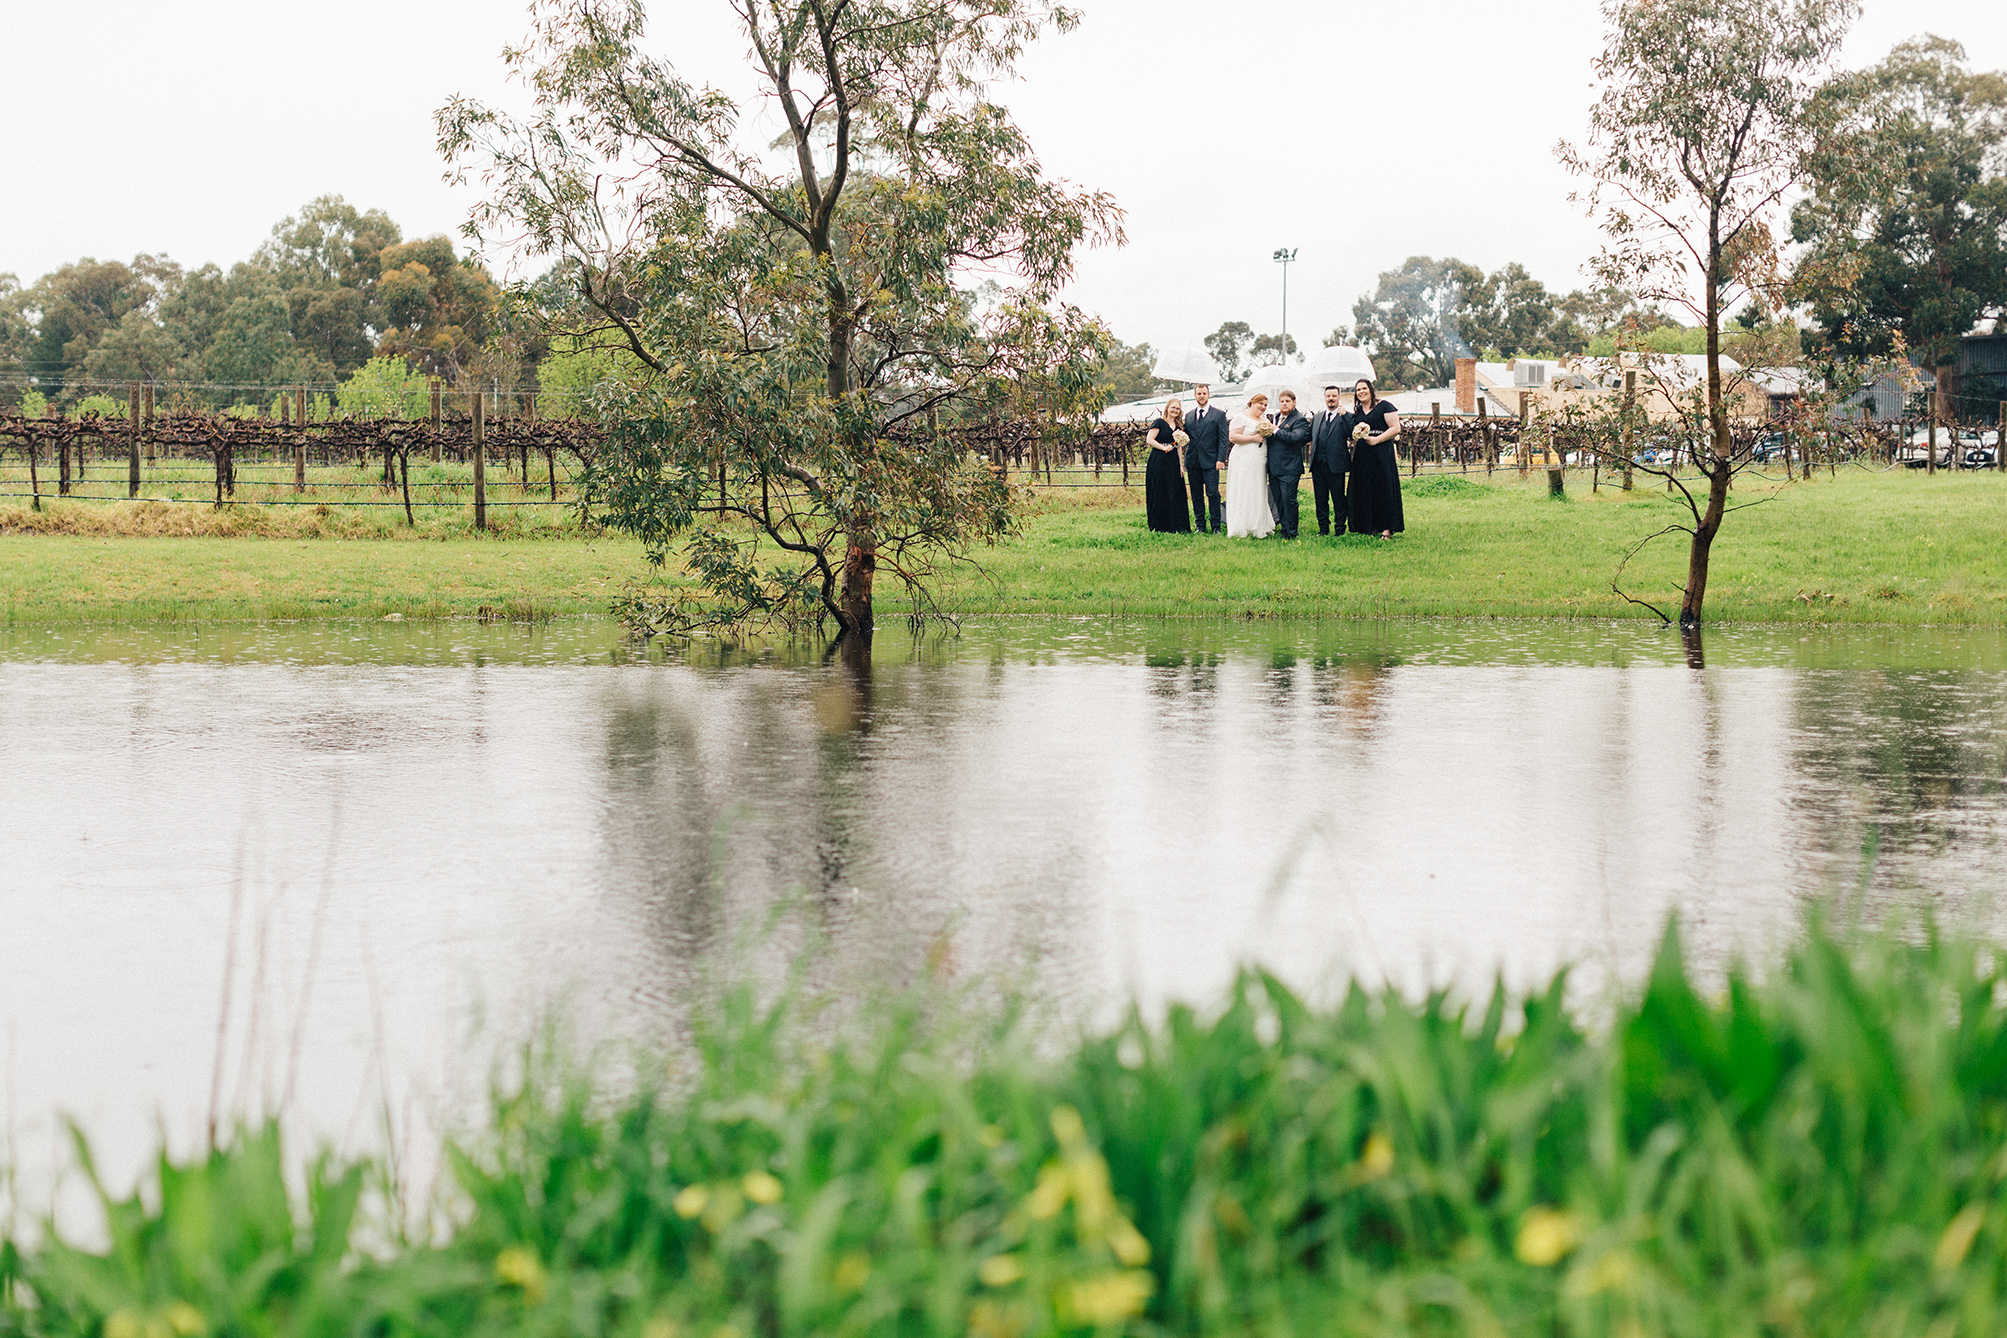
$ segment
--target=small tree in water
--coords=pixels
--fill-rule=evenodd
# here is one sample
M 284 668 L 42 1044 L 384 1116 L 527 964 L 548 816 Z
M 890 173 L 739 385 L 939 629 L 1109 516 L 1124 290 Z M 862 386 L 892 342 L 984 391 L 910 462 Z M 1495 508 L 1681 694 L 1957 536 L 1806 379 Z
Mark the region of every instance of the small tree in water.
M 709 600 L 668 619 L 672 624 L 835 621 L 842 637 L 871 631 L 875 574 L 886 566 L 919 602 L 938 563 L 1009 532 L 1016 515 L 1012 490 L 935 428 L 942 422 L 1036 404 L 1047 418 L 1100 406 L 1094 389 L 1106 333 L 1055 297 L 1081 245 L 1121 239 L 1113 200 L 1047 179 L 1022 133 L 984 91 L 1043 29 L 1072 27 L 1072 13 L 1022 0 L 736 0 L 732 7 L 750 52 L 750 74 L 763 100 L 756 108 L 643 52 L 643 11 L 630 0 L 567 0 L 537 7 L 534 40 L 505 57 L 537 97 L 527 122 L 461 99 L 439 113 L 441 148 L 460 173 L 491 182 L 492 194 L 468 226 L 471 237 L 511 229 L 529 250 L 572 261 L 598 336 L 624 345 L 653 375 L 605 394 L 610 440 L 587 480 L 598 516 L 637 535 L 657 564 L 678 539 Z
M 1745 297 L 1767 312 L 1783 294 L 1777 247 L 1768 221 L 1788 189 L 1800 178 L 1832 113 L 1817 88 L 1859 6 L 1847 0 L 1605 0 L 1606 46 L 1593 64 L 1601 86 L 1585 144 L 1558 146 L 1562 164 L 1593 181 L 1585 201 L 1610 240 L 1596 263 L 1598 277 L 1647 301 L 1676 303 L 1692 313 L 1705 333 L 1705 442 L 1692 457 L 1707 487 L 1701 497 L 1668 471 L 1692 515 L 1690 556 L 1679 616 L 1682 627 L 1696 627 L 1702 618 L 1711 548 L 1725 514 L 1732 477 L 1750 460 L 1734 448 L 1721 363 L 1723 314 Z

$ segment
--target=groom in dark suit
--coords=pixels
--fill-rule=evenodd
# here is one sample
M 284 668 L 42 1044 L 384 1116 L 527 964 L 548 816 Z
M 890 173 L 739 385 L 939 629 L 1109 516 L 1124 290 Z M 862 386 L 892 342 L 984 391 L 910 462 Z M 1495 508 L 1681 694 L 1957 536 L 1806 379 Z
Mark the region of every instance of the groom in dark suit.
M 1313 417 L 1309 471 L 1312 482 L 1316 520 L 1320 534 L 1344 533 L 1347 525 L 1346 474 L 1349 467 L 1349 444 L 1346 438 L 1346 416 L 1341 404 L 1342 388 L 1328 384 L 1324 389 L 1325 408 Z
M 1284 388 L 1278 395 L 1278 413 L 1271 418 L 1277 429 L 1267 440 L 1267 469 L 1271 511 L 1282 538 L 1294 540 L 1298 533 L 1298 489 L 1305 462 L 1305 452 L 1312 438 L 1312 424 L 1297 410 L 1295 392 Z
M 1227 416 L 1220 408 L 1209 406 L 1210 390 L 1208 385 L 1198 384 L 1194 386 L 1195 407 L 1185 415 L 1184 427 L 1189 439 L 1184 452 L 1185 471 L 1190 495 L 1193 526 L 1197 533 L 1208 533 L 1208 513 L 1211 533 L 1223 533 L 1223 510 L 1218 467 L 1230 451 Z

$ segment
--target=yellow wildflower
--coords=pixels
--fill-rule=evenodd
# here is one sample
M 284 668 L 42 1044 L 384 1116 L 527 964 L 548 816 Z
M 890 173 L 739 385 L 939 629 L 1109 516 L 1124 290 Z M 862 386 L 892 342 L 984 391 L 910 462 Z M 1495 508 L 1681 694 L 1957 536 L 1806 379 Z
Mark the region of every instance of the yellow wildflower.
M 855 1293 L 862 1290 L 872 1271 L 869 1257 L 861 1252 L 852 1252 L 841 1258 L 834 1271 L 834 1282 L 839 1291 Z
M 673 1201 L 674 1211 L 685 1220 L 697 1217 L 703 1212 L 710 1199 L 710 1190 L 702 1185 L 689 1185 L 679 1192 Z
M 1376 1180 L 1389 1174 L 1394 1167 L 1395 1157 L 1393 1142 L 1385 1132 L 1377 1131 L 1369 1136 L 1363 1148 L 1358 1166 L 1359 1178 L 1363 1181 Z
M 499 1252 L 494 1263 L 494 1272 L 497 1282 L 522 1289 L 526 1302 L 537 1304 L 543 1300 L 547 1284 L 547 1275 L 538 1256 L 529 1249 L 519 1246 L 511 1246 Z
M 195 1338 L 207 1332 L 208 1325 L 204 1316 L 196 1307 L 184 1301 L 175 1301 L 166 1308 L 165 1317 L 169 1327 L 181 1338 Z
M 772 1204 L 780 1201 L 784 1192 L 781 1182 L 768 1172 L 755 1170 L 743 1177 L 742 1186 L 746 1198 L 757 1204 Z
M 1552 1266 L 1574 1249 L 1581 1239 L 1580 1223 L 1574 1215 L 1546 1206 L 1536 1206 L 1528 1211 L 1522 1222 L 1515 1246 L 1516 1257 L 1523 1263 L 1538 1267 Z
M 987 1286 L 1000 1288 L 1019 1281 L 1025 1274 L 1021 1260 L 1013 1254 L 998 1254 L 985 1259 L 978 1267 L 978 1277 Z
M 1094 1325 L 1115 1324 L 1141 1313 L 1154 1288 L 1154 1278 L 1146 1270 L 1126 1270 L 1106 1273 L 1071 1284 L 1066 1293 L 1067 1306 L 1076 1322 Z

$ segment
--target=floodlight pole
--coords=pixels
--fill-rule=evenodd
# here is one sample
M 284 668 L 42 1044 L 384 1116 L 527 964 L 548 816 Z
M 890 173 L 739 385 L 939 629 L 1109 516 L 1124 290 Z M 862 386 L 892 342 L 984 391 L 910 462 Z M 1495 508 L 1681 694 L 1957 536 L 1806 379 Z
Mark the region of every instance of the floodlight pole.
M 1273 254 L 1272 259 L 1283 266 L 1281 347 L 1278 362 L 1287 366 L 1288 352 L 1287 313 L 1287 273 L 1289 264 L 1295 261 L 1299 248 L 1278 248 Z

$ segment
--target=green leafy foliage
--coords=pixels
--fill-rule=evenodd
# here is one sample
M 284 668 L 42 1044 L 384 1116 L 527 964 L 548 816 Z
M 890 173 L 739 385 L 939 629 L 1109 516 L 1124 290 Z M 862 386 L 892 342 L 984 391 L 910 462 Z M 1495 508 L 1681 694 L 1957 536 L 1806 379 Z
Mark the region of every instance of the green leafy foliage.
M 341 413 L 361 418 L 425 418 L 430 412 L 429 386 L 426 379 L 414 373 L 404 356 L 373 357 L 336 389 L 335 399 Z
M 348 1269 L 352 1229 L 363 1186 L 363 1168 L 319 1160 L 308 1169 L 304 1214 L 296 1215 L 278 1128 L 272 1123 L 238 1131 L 232 1143 L 182 1166 L 163 1156 L 155 1168 L 153 1201 L 137 1193 L 117 1199 L 101 1184 L 83 1138 L 76 1138 L 81 1162 L 99 1199 L 106 1245 L 97 1251 L 67 1244 L 53 1233 L 18 1266 L 19 1281 L 36 1299 L 23 1327 L 40 1338 L 268 1338 L 347 1331 L 356 1319 L 355 1273 Z
M 739 1335 L 1378 1334 L 1734 1335 L 1756 1333 L 1994 1335 L 2007 1316 L 2007 959 L 1993 946 L 1949 935 L 1842 934 L 1818 922 L 1769 969 L 1698 978 L 1671 928 L 1648 975 L 1591 1028 L 1571 1015 L 1565 974 L 1527 998 L 1351 989 L 1321 1006 L 1260 971 L 1243 973 L 1221 1009 L 1131 1016 L 1111 1032 L 1059 1045 L 1008 1006 L 928 992 L 871 1004 L 758 1003 L 742 989 L 702 1016 L 679 1059 L 608 1088 L 536 1051 L 496 1093 L 489 1131 L 448 1150 L 461 1197 L 445 1238 L 365 1259 L 352 1248 L 362 1171 L 316 1162 L 301 1203 L 287 1190 L 276 1129 L 253 1130 L 186 1166 L 162 1159 L 151 1197 L 101 1195 L 104 1246 L 0 1247 L 0 1333 L 27 1338 L 203 1338 L 207 1335 Z

